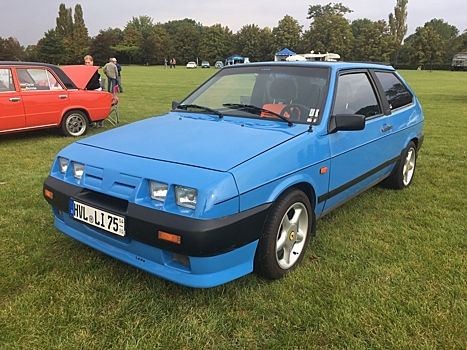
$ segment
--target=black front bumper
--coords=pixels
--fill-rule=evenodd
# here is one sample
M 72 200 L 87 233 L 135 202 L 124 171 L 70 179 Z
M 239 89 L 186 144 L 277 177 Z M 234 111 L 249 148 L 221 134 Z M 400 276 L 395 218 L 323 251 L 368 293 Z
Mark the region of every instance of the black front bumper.
M 69 199 L 75 199 L 85 204 L 126 217 L 125 222 L 126 237 L 167 251 L 190 256 L 203 257 L 217 255 L 231 251 L 259 239 L 270 207 L 270 203 L 236 214 L 216 219 L 203 220 L 186 217 L 142 206 L 114 197 L 73 185 L 50 176 L 44 182 L 43 191 L 48 190 L 53 193 L 53 199 L 43 195 L 50 205 L 63 212 L 63 216 L 69 214 Z M 181 236 L 181 243 L 177 244 L 159 239 L 158 234 L 159 230 Z

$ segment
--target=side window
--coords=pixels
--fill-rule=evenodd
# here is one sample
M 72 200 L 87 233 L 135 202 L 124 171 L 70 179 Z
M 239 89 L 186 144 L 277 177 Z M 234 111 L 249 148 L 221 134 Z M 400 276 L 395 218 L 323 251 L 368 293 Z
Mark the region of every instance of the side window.
M 39 68 L 17 68 L 16 70 L 21 90 L 21 91 L 56 90 L 61 90 L 63 89 L 53 76 L 48 70 Z
M 406 87 L 398 78 L 394 73 L 390 72 L 375 72 L 375 73 L 381 84 L 384 90 L 390 106 L 391 110 L 399 108 L 407 105 L 413 103 L 413 97 L 409 90 Z
M 337 84 L 337 91 L 334 103 L 333 114 L 359 114 L 368 117 L 381 114 L 381 109 L 372 86 L 366 73 L 353 73 L 339 76 Z
M 15 87 L 13 82 L 11 69 L 7 68 L 4 68 L 0 69 L 0 93 L 2 92 L 6 92 L 15 91 Z

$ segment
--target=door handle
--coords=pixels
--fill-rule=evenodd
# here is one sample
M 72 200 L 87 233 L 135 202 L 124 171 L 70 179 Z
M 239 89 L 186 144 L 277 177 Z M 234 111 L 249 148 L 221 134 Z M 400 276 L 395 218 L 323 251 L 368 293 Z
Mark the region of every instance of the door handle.
M 392 130 L 393 126 L 392 128 L 392 125 L 385 125 L 382 129 L 381 127 L 381 131 L 384 132 Z
M 67 95 L 58 95 L 58 98 L 63 99 L 67 98 L 69 96 Z
M 21 99 L 17 97 L 18 98 L 10 98 L 9 100 L 12 102 L 17 102 L 21 100 Z

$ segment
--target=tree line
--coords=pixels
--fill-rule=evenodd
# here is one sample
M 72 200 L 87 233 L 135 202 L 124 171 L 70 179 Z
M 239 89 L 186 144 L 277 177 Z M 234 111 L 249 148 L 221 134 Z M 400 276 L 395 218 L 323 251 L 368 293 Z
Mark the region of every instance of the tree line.
M 274 28 L 261 28 L 254 24 L 245 25 L 236 33 L 223 25 L 204 26 L 192 19 L 175 20 L 164 23 L 156 22 L 149 16 L 134 17 L 122 28 L 101 29 L 96 37 L 89 37 L 81 5 L 75 5 L 74 12 L 64 4 L 60 4 L 55 28 L 48 30 L 37 44 L 23 48 L 16 38 L 0 38 L 0 60 L 36 61 L 57 64 L 81 64 L 84 55 L 91 54 L 96 64 L 103 65 L 111 57 L 116 57 L 120 63 L 155 65 L 173 57 L 181 64 L 198 59 L 214 62 L 235 54 L 250 58 L 251 62 L 273 60 L 275 53 L 286 47 L 297 53 L 330 52 L 338 53 L 344 61 L 358 61 L 388 62 L 394 65 L 418 65 L 431 67 L 435 64 L 449 64 L 455 52 L 467 51 L 467 30 L 460 34 L 458 28 L 440 19 L 433 19 L 407 36 L 407 0 L 396 0 L 394 12 L 389 14 L 387 21 L 383 19 L 375 21 L 365 18 L 350 21 L 346 17 L 352 10 L 341 3 L 330 3 L 326 5 L 309 5 L 307 19 L 311 20 L 307 30 L 293 17 L 285 15 Z

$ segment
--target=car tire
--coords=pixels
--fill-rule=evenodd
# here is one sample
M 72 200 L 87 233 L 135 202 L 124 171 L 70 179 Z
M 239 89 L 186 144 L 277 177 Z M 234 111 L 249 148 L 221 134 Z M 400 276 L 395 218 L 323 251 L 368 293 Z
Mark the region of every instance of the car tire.
M 295 188 L 292 188 L 285 191 L 273 204 L 266 220 L 256 253 L 255 260 L 255 272 L 265 277 L 273 280 L 282 278 L 290 271 L 296 268 L 303 258 L 310 238 L 315 233 L 315 215 L 309 200 L 305 193 Z
M 85 135 L 87 133 L 89 124 L 88 120 L 86 116 L 83 112 L 76 110 L 70 111 L 66 113 L 62 120 L 61 125 L 61 130 L 63 135 L 76 137 Z
M 417 149 L 415 143 L 411 140 L 402 153 L 400 158 L 396 164 L 390 176 L 384 180 L 383 179 L 382 185 L 387 188 L 395 189 L 399 190 L 407 188 L 411 183 L 413 179 L 415 172 L 417 156 Z

